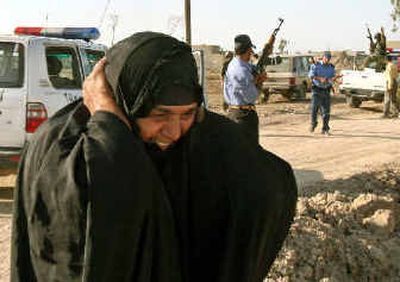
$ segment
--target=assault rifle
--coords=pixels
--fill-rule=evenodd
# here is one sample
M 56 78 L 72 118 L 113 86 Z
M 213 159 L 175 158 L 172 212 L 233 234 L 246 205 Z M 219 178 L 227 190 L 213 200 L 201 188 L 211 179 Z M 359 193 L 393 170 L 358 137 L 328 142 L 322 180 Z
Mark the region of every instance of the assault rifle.
M 279 22 L 278 26 L 274 30 L 268 40 L 263 49 L 262 54 L 259 59 L 256 66 L 256 73 L 261 73 L 264 71 L 264 67 L 269 64 L 269 57 L 272 53 L 273 52 L 273 48 L 277 33 L 278 33 L 284 20 L 285 19 L 279 18 L 278 17 Z
M 370 48 L 369 46 L 370 54 L 373 54 L 374 53 L 376 48 L 376 44 L 373 39 L 371 32 L 367 24 L 366 26 L 368 35 L 367 36 L 368 40 L 369 38 L 370 44 Z
M 373 40 L 373 38 L 370 30 L 368 26 L 366 26 L 368 35 L 367 34 L 367 38 L 371 41 Z

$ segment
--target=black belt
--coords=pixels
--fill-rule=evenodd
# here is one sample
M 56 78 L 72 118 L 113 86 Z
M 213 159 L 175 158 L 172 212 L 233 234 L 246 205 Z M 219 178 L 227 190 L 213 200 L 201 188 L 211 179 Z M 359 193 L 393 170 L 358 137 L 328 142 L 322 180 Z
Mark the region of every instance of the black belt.
M 331 90 L 332 86 L 327 87 L 329 88 L 324 88 L 314 85 L 312 85 L 312 89 L 314 89 L 320 91 L 327 91 Z

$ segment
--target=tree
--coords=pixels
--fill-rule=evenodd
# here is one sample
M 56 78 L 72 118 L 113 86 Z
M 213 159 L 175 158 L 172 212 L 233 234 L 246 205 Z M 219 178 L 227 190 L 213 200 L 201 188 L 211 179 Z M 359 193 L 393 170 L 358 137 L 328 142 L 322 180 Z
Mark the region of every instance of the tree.
M 399 28 L 398 22 L 400 19 L 400 0 L 391 0 L 391 3 L 393 7 L 393 12 L 392 10 L 391 16 L 393 20 L 393 26 L 392 31 L 394 32 L 398 30 Z

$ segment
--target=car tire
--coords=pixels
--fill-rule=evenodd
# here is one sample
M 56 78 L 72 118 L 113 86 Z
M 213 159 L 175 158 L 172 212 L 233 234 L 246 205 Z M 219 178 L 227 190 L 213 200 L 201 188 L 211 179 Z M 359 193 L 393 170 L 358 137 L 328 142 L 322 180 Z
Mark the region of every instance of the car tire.
M 360 107 L 360 106 L 362 102 L 360 99 L 353 96 L 346 96 L 346 102 L 349 106 L 353 108 L 357 108 Z
M 306 98 L 306 92 L 307 86 L 303 84 L 302 84 L 295 93 L 295 98 L 298 100 L 302 100 Z

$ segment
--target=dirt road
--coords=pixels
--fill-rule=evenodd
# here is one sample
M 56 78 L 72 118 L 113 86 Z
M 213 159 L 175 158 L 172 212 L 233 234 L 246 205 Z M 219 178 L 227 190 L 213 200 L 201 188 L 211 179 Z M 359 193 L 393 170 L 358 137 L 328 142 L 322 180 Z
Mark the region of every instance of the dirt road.
M 292 103 L 277 100 L 266 105 L 262 105 L 258 107 L 260 119 L 260 142 L 263 147 L 275 153 L 290 162 L 295 170 L 296 177 L 299 185 L 302 188 L 322 180 L 331 180 L 349 177 L 355 174 L 368 170 L 386 163 L 400 162 L 400 119 L 381 119 L 381 105 L 370 102 L 366 103 L 359 109 L 350 109 L 343 102 L 343 98 L 335 98 L 332 110 L 331 128 L 332 136 L 327 137 L 320 134 L 318 127 L 315 133 L 308 133 L 309 121 L 309 101 L 303 101 Z M 7 259 L 9 255 L 10 223 L 11 204 L 1 199 L 0 220 L 0 281 L 8 281 L 8 269 L 9 263 Z M 13 171 L 0 170 L 0 187 L 12 186 L 16 176 Z M 211 109 L 221 113 L 220 97 L 214 95 L 210 97 Z
M 400 160 L 400 119 L 381 119 L 381 105 L 373 102 L 367 102 L 359 109 L 350 108 L 344 103 L 343 98 L 336 97 L 332 108 L 331 127 L 332 136 L 326 137 L 320 134 L 320 127 L 312 134 L 308 133 L 309 121 L 309 100 L 289 103 L 278 99 L 266 105 L 258 106 L 260 121 L 260 142 L 263 147 L 275 153 L 290 162 L 296 171 L 296 175 L 300 186 L 324 179 L 330 180 L 349 176 L 362 171 L 369 167 Z M 0 170 L 0 187 L 11 187 L 15 181 L 15 175 L 13 170 Z M 211 110 L 222 113 L 220 105 L 220 97 L 212 95 L 209 101 Z
M 365 170 L 369 167 L 400 160 L 400 119 L 381 119 L 381 105 L 373 102 L 365 102 L 360 109 L 349 108 L 344 102 L 344 97 L 335 97 L 332 109 L 331 126 L 331 136 L 327 137 L 320 134 L 321 120 L 314 134 L 309 133 L 309 100 L 289 103 L 278 99 L 270 104 L 257 106 L 260 119 L 260 142 L 263 147 L 270 151 L 275 153 L 290 162 L 294 168 L 299 185 L 304 186 L 324 179 L 329 180 L 347 177 Z M 216 105 L 219 99 L 213 96 L 210 100 L 212 105 Z M 220 106 L 212 106 L 212 110 L 221 112 Z
M 299 185 L 303 186 L 324 179 L 330 180 L 347 177 L 364 171 L 369 167 L 400 160 L 400 119 L 382 119 L 379 105 L 372 103 L 368 103 L 360 109 L 350 109 L 344 104 L 340 103 L 333 106 L 331 125 L 331 136 L 327 137 L 320 134 L 320 127 L 312 134 L 308 133 L 309 124 L 308 103 L 292 104 L 284 104 L 274 106 L 270 105 L 260 108 L 260 113 L 264 115 L 263 122 L 260 128 L 261 143 L 264 148 L 276 153 L 291 163 L 295 170 Z

